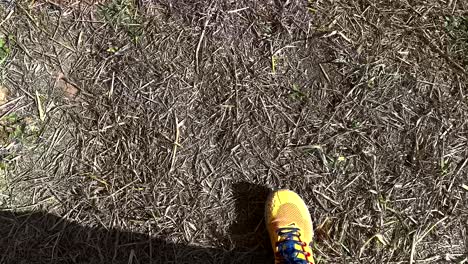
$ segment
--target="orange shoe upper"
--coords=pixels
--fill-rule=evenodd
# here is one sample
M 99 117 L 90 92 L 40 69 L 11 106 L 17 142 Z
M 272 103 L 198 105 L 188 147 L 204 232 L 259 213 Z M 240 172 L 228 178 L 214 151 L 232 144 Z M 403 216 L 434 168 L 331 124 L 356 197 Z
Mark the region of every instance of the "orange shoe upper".
M 267 227 L 275 256 L 275 263 L 313 263 L 312 251 L 310 246 L 313 240 L 313 232 L 312 221 L 307 207 L 303 200 L 293 191 L 283 189 L 273 192 L 268 199 L 265 212 L 265 218 Z M 298 262 L 287 262 L 288 258 L 293 258 Z M 296 255 L 294 257 L 288 256 L 290 254 Z

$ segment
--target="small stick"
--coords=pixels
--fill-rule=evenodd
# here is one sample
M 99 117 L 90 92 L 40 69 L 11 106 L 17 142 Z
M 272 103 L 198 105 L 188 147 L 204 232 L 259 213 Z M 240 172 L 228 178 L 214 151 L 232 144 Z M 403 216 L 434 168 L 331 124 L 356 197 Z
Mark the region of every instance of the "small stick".
M 112 75 L 111 85 L 110 90 L 108 94 L 109 99 L 111 99 L 112 96 L 114 91 L 115 77 L 115 72 L 113 72 Z
M 171 166 L 169 172 L 172 172 L 174 169 L 175 164 L 176 160 L 176 155 L 178 146 L 180 146 L 179 144 L 180 132 L 179 128 L 181 125 L 180 123 L 179 125 L 178 119 L 175 113 L 174 112 L 175 130 L 175 139 L 174 139 L 172 155 L 171 160 Z
M 211 18 L 211 12 L 209 11 L 201 34 L 197 46 L 195 54 L 196 74 L 197 73 L 198 75 L 199 71 L 199 54 L 202 42 L 206 32 L 206 29 Z
M 5 18 L 5 19 L 0 22 L 0 26 L 4 24 L 7 20 L 9 20 L 13 13 L 13 10 L 10 10 L 10 11 Z

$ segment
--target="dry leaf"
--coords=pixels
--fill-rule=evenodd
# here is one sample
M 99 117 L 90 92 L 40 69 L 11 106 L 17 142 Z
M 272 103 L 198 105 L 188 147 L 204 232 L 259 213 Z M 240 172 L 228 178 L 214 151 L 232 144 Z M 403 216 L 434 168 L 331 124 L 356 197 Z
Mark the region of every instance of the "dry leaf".
M 71 99 L 75 98 L 78 93 L 79 90 L 73 85 L 69 83 L 62 80 L 63 83 L 64 81 L 64 86 L 63 84 L 62 88 L 64 92 L 65 97 Z
M 57 87 L 63 91 L 65 97 L 69 99 L 74 99 L 77 95 L 79 91 L 79 89 L 74 85 L 67 81 L 63 73 L 58 73 L 56 83 Z
M 7 98 L 8 96 L 9 90 L 2 86 L 0 86 L 0 105 L 2 105 L 8 102 Z

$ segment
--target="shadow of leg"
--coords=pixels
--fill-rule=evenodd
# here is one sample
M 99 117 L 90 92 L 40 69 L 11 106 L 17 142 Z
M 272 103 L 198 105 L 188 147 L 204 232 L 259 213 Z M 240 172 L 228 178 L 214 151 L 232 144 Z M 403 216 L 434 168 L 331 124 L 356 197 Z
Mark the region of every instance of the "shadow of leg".
M 265 187 L 242 182 L 234 184 L 233 188 L 237 219 L 229 230 L 231 238 L 235 246 L 233 250 L 227 250 L 223 248 L 207 248 L 168 242 L 164 237 L 151 237 L 145 234 L 124 231 L 116 229 L 107 229 L 102 226 L 88 227 L 79 224 L 45 212 L 16 212 L 0 211 L 0 264 L 7 263 L 49 264 L 60 263 L 88 264 L 113 263 L 121 264 L 158 263 L 188 263 L 245 264 L 249 263 L 262 264 L 272 263 L 272 256 L 269 242 L 263 219 L 264 207 L 269 190 Z
M 229 230 L 231 238 L 237 250 L 241 250 L 264 251 L 271 252 L 271 247 L 267 231 L 265 227 L 264 218 L 265 203 L 270 191 L 270 189 L 264 186 L 243 182 L 238 182 L 233 185 L 233 190 L 235 201 L 236 220 Z

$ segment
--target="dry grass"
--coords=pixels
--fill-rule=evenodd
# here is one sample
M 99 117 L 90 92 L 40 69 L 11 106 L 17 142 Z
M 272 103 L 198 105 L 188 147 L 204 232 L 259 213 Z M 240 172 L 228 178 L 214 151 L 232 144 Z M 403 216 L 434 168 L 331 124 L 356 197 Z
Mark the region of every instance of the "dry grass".
M 10 50 L 2 67 L 1 85 L 9 89 L 10 103 L 1 107 L 2 119 L 14 112 L 25 132 L 10 138 L 2 147 L 5 188 L 0 187 L 0 208 L 18 213 L 3 213 L 0 238 L 1 263 L 174 263 L 261 263 L 270 261 L 261 215 L 265 187 L 288 187 L 300 193 L 310 207 L 317 231 L 316 254 L 318 263 L 464 263 L 468 260 L 467 121 L 467 4 L 463 1 L 293 1 L 145 1 L 116 0 L 112 2 L 1 2 L 0 31 Z M 89 259 L 79 259 L 87 251 Z

